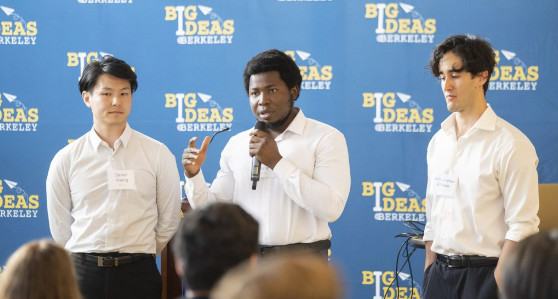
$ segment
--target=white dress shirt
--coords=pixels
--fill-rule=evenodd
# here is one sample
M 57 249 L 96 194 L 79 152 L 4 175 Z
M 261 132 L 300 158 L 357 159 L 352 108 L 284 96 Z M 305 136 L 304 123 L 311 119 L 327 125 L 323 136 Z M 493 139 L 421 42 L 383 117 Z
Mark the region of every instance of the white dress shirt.
M 348 151 L 345 139 L 342 133 L 328 125 L 308 118 L 300 111 L 286 130 L 275 139 L 282 157 L 273 170 L 262 164 L 261 173 L 256 190 L 252 190 L 251 171 L 252 159 L 249 154 L 249 142 L 251 129 L 237 134 L 230 139 L 221 154 L 220 169 L 209 190 L 202 172 L 191 178 L 186 178 L 186 190 L 189 200 L 194 208 L 209 202 L 220 201 L 231 201 L 240 205 L 260 222 L 260 245 L 281 245 L 297 243 L 308 243 L 332 238 L 328 223 L 337 220 L 343 211 L 350 189 L 350 173 Z
M 433 241 L 431 250 L 436 253 L 450 255 L 478 255 L 498 258 L 505 240 L 519 241 L 529 235 L 537 232 L 539 221 L 537 214 L 539 206 L 537 165 L 538 159 L 534 147 L 527 137 L 516 128 L 496 115 L 489 105 L 476 124 L 460 138 L 456 140 L 455 114 L 450 115 L 442 124 L 441 129 L 432 138 L 427 150 L 428 178 L 426 201 L 426 211 L 427 221 L 423 241 Z
M 48 214 L 51 233 L 55 241 L 71 252 L 114 252 L 159 254 L 178 227 L 180 220 L 180 208 L 181 202 L 180 177 L 175 158 L 165 145 L 132 129 L 127 125 L 122 135 L 116 140 L 113 151 L 106 142 L 102 141 L 93 129 L 58 152 L 52 160 L 46 181 Z M 108 171 L 120 172 L 124 170 L 129 172 L 131 181 L 135 180 L 135 186 L 110 188 Z

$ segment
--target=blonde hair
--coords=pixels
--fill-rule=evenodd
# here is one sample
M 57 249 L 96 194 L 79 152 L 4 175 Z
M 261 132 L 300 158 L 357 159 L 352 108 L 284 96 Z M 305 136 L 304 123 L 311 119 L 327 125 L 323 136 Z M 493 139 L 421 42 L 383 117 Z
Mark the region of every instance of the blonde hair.
M 282 299 L 286 298 L 293 299 L 338 299 L 343 298 L 343 290 L 339 275 L 334 267 L 330 265 L 322 258 L 316 255 L 308 254 L 278 256 L 268 260 L 260 260 L 256 266 L 247 263 L 228 272 L 211 294 L 211 299 Z
M 14 252 L 9 258 L 5 270 L 0 277 L 0 299 L 80 299 L 82 298 L 78 287 L 73 263 L 67 251 L 59 245 L 51 241 L 45 240 L 40 240 L 27 243 Z

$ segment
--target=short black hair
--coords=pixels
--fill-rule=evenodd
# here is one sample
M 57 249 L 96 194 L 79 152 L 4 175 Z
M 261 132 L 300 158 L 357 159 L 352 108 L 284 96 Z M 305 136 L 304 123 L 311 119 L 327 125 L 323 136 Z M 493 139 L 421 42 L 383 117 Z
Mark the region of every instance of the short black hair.
M 173 246 L 174 253 L 183 261 L 184 281 L 189 290 L 210 290 L 221 277 L 230 269 L 257 253 L 259 226 L 258 222 L 238 205 L 231 203 L 215 203 L 190 211 L 185 215 L 175 239 Z
M 440 73 L 439 66 L 440 61 L 445 54 L 450 51 L 461 58 L 463 70 L 471 73 L 473 77 L 484 71 L 488 71 L 488 77 L 483 87 L 485 95 L 488 89 L 489 81 L 496 64 L 495 54 L 493 49 L 489 42 L 479 37 L 471 35 L 454 35 L 449 37 L 436 46 L 430 61 L 430 68 L 432 73 L 435 77 L 439 77 Z
M 278 71 L 281 79 L 283 80 L 289 89 L 290 89 L 296 86 L 300 90 L 302 78 L 300 70 L 292 58 L 280 50 L 275 49 L 271 49 L 260 53 L 253 57 L 246 65 L 243 76 L 244 78 L 244 83 L 246 92 L 249 93 L 249 87 L 250 79 L 252 75 L 270 71 Z
M 548 298 L 555 298 L 558 293 L 558 284 L 556 284 L 556 277 L 558 277 L 558 229 L 555 228 L 548 231 L 541 231 L 522 240 L 511 250 L 505 262 L 502 266 L 501 298 L 510 299 L 535 298 L 547 299 Z
M 137 80 L 137 76 L 129 65 L 124 61 L 109 55 L 105 55 L 102 59 L 90 62 L 84 69 L 81 77 L 79 81 L 79 89 L 81 94 L 84 91 L 90 92 L 95 86 L 100 75 L 105 74 L 109 74 L 118 78 L 124 79 L 130 82 L 132 93 L 135 92 L 138 86 Z

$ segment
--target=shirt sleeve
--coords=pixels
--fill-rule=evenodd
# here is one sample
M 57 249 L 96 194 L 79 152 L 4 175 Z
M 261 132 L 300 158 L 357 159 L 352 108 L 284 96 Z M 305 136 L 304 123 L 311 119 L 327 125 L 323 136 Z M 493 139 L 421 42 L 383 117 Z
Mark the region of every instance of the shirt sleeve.
M 71 193 L 68 178 L 68 170 L 60 151 L 55 156 L 51 162 L 46 181 L 47 208 L 50 231 L 53 238 L 60 245 L 65 246 L 71 236 L 71 225 L 74 221 L 72 215 L 71 216 L 72 206 Z
M 337 220 L 340 216 L 343 210 L 349 195 L 351 181 L 348 150 L 345 139 L 341 132 L 336 130 L 332 130 L 322 137 L 317 147 L 315 155 L 316 159 L 312 176 L 305 174 L 291 162 L 284 158 L 279 161 L 274 168 L 273 171 L 280 179 L 285 192 L 297 205 L 311 212 L 318 218 L 331 222 Z
M 165 145 L 161 145 L 161 149 L 159 161 L 157 168 L 156 189 L 156 198 L 158 213 L 158 220 L 155 228 L 156 238 L 156 253 L 159 254 L 178 228 L 180 221 L 181 192 L 180 187 L 180 178 L 175 158 Z
M 510 147 L 504 150 L 499 167 L 499 182 L 504 200 L 505 218 L 508 229 L 505 238 L 517 242 L 530 235 L 538 232 L 539 219 L 537 215 L 539 207 L 538 180 L 537 168 L 538 160 L 535 150 L 531 143 L 526 141 L 518 141 L 513 143 Z
M 212 183 L 210 188 L 208 187 L 202 170 L 200 169 L 199 173 L 190 178 L 186 177 L 186 193 L 189 201 L 193 209 L 211 202 L 224 201 L 232 201 L 233 199 L 235 184 L 233 173 L 228 165 L 228 158 L 230 150 L 230 144 L 227 145 L 221 154 L 220 163 L 220 168 L 215 179 Z

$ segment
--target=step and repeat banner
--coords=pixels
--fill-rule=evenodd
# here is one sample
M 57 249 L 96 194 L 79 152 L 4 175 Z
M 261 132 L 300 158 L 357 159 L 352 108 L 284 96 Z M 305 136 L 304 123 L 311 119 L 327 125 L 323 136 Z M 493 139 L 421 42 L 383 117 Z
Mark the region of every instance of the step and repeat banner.
M 404 264 L 414 247 L 398 257 L 400 247 L 404 252 L 406 237 L 395 237 L 401 233 L 414 233 L 405 221 L 425 222 L 426 146 L 448 114 L 439 81 L 431 75 L 427 67 L 431 53 L 436 44 L 452 34 L 471 34 L 486 38 L 494 46 L 498 62 L 486 97 L 496 113 L 523 131 L 535 145 L 540 161 L 538 169 L 540 183 L 558 183 L 558 58 L 558 2 L 553 0 L 535 1 L 518 0 L 422 1 L 389 2 L 352 0 L 273 0 L 206 1 L 70 0 L 43 1 L 0 0 L 0 270 L 13 250 L 29 240 L 50 237 L 46 207 L 45 180 L 51 159 L 58 150 L 92 128 L 91 111 L 83 104 L 77 82 L 86 64 L 107 54 L 127 61 L 138 75 L 139 88 L 135 94 L 129 123 L 131 127 L 165 143 L 175 155 L 178 163 L 188 140 L 195 135 L 202 138 L 226 127 L 232 130 L 218 135 L 210 146 L 204 172 L 210 181 L 216 175 L 221 150 L 232 135 L 252 127 L 255 122 L 243 85 L 242 73 L 247 61 L 261 51 L 276 48 L 286 52 L 295 60 L 303 76 L 301 95 L 296 103 L 306 115 L 334 126 L 344 133 L 348 143 L 351 165 L 352 185 L 348 202 L 341 218 L 331 225 L 333 234 L 330 260 L 342 271 L 348 298 L 420 298 L 424 251 L 418 248 L 409 259 L 410 264 Z

